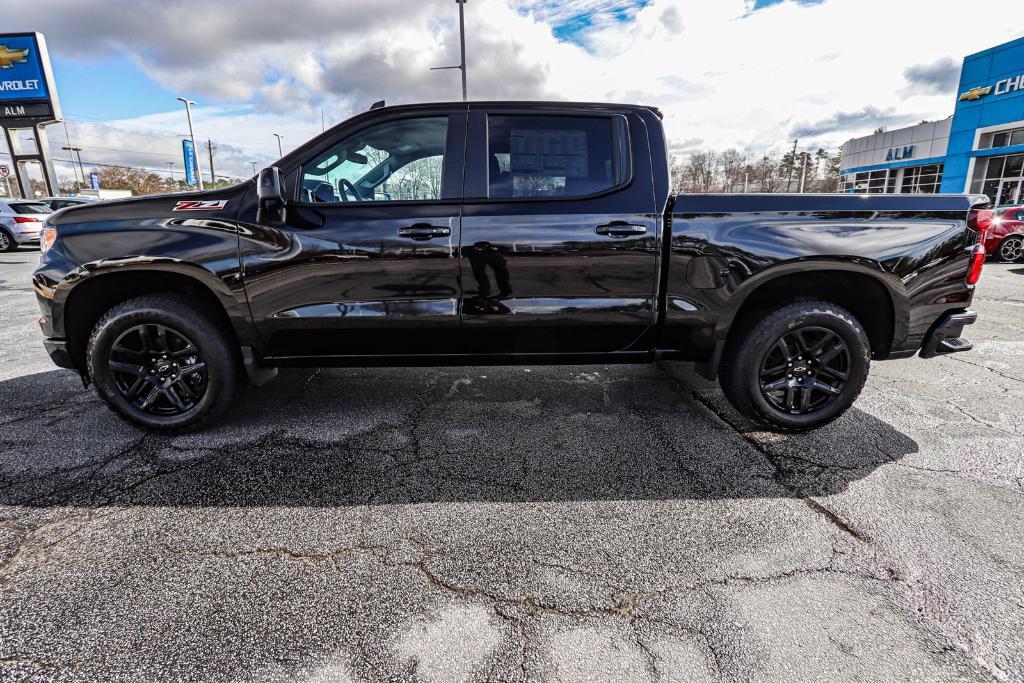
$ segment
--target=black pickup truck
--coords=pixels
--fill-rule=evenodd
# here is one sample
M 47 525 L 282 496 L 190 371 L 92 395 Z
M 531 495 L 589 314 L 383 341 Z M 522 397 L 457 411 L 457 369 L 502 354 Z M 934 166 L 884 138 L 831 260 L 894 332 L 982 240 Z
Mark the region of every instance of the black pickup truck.
M 480 102 L 373 108 L 305 143 L 251 180 L 224 190 L 148 197 L 69 208 L 52 215 L 44 231 L 41 263 L 34 275 L 46 348 L 56 365 L 77 370 L 121 416 L 151 429 L 181 429 L 230 406 L 244 380 L 261 385 L 281 366 L 595 363 L 688 360 L 708 379 L 719 378 L 725 394 L 741 413 L 776 430 L 804 430 L 832 421 L 854 402 L 866 379 L 870 360 L 936 356 L 971 349 L 960 331 L 977 317 L 967 309 L 985 257 L 981 238 L 992 217 L 985 196 L 813 194 L 672 194 L 661 114 L 652 107 L 610 104 Z

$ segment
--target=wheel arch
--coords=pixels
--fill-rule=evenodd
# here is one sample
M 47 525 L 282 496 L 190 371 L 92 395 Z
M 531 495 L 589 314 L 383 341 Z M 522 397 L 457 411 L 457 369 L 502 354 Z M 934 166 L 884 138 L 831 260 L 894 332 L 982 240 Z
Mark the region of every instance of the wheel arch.
M 909 305 L 901 284 L 877 265 L 832 261 L 808 261 L 804 260 L 774 267 L 748 280 L 734 296 L 735 308 L 724 335 L 727 344 L 743 332 L 744 325 L 754 314 L 800 300 L 817 299 L 828 301 L 849 310 L 863 325 L 870 341 L 873 357 L 884 357 L 906 336 L 909 313 Z
M 186 294 L 191 301 L 223 327 L 235 346 L 252 345 L 252 333 L 247 311 L 237 301 L 229 288 L 215 276 L 199 266 L 180 263 L 139 263 L 109 267 L 99 264 L 80 268 L 68 278 L 72 286 L 58 289 L 54 298 L 63 314 L 61 321 L 55 321 L 68 343 L 68 350 L 75 365 L 80 371 L 85 372 L 85 350 L 91 330 L 102 315 L 112 307 L 138 296 L 160 292 L 176 292 Z

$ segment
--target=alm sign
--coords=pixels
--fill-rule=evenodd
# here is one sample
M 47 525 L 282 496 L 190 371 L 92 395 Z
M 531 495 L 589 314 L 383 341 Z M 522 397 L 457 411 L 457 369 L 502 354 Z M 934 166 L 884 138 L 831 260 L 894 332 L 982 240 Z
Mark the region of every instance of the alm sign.
M 911 145 L 907 146 L 889 148 L 884 161 L 895 161 L 913 158 L 915 149 L 915 145 Z

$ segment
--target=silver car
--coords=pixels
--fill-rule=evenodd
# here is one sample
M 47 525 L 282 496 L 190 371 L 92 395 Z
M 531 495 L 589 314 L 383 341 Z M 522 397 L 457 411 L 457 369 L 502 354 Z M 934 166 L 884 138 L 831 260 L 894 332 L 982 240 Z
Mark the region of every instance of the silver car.
M 64 196 L 62 197 L 39 197 L 33 201 L 44 204 L 54 211 L 56 211 L 71 206 L 96 203 L 99 199 L 92 197 L 74 197 Z
M 14 251 L 20 244 L 38 244 L 45 220 L 52 211 L 48 206 L 33 200 L 0 199 L 0 252 Z

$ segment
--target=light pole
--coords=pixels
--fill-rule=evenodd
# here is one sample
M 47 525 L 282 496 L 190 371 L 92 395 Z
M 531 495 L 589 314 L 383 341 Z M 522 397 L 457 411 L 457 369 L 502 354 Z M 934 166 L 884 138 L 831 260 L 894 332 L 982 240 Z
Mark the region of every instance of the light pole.
M 279 158 L 283 156 L 283 152 L 282 145 L 283 135 L 275 133 L 272 134 L 277 138 L 277 142 L 279 150 Z
M 460 69 L 462 80 L 462 95 L 463 101 L 468 101 L 467 86 L 466 61 L 465 34 L 464 11 L 464 6 L 467 0 L 455 0 L 459 7 L 460 50 L 461 58 L 461 63 L 457 66 L 432 67 L 431 70 Z
M 256 166 L 257 162 L 255 161 L 251 161 L 253 176 L 257 176 L 257 171 Z
M 185 106 L 189 129 L 191 142 L 192 142 L 194 155 L 198 153 L 196 148 L 193 127 L 190 110 L 190 106 L 197 103 L 184 97 L 177 97 L 176 99 L 183 102 Z M 198 166 L 198 161 L 196 161 L 196 168 L 199 190 L 204 191 L 204 185 L 201 171 Z

